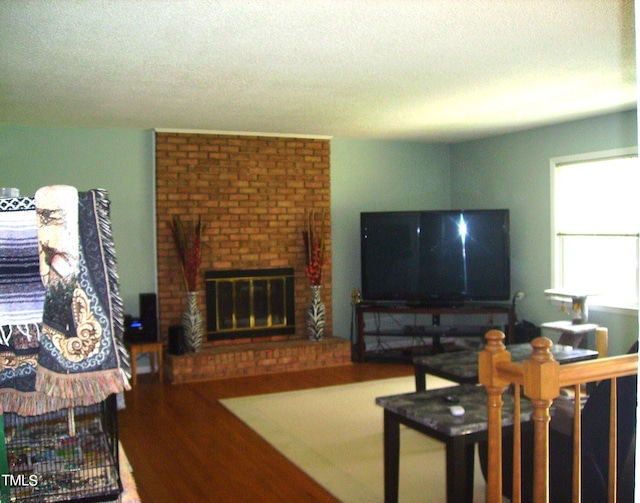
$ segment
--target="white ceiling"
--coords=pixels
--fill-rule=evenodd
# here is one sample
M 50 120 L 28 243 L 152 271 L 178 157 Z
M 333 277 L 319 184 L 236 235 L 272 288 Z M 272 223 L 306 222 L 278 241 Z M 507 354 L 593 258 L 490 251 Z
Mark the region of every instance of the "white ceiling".
M 270 0 L 86 0 L 82 1 L 2 0 L 0 7 L 0 125 L 23 125 L 194 130 L 452 142 L 636 107 L 635 46 L 633 0 Z

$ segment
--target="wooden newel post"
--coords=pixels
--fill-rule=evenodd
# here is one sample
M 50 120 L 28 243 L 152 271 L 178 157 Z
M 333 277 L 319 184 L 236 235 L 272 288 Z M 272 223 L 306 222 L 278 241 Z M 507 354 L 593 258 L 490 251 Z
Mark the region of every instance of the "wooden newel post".
M 511 361 L 511 355 L 506 349 L 502 341 L 505 337 L 504 333 L 498 330 L 491 330 L 484 336 L 487 342 L 484 349 L 479 355 L 479 382 L 485 386 L 487 394 L 488 420 L 488 477 L 486 489 L 486 503 L 502 503 L 502 395 L 509 383 L 508 381 L 498 378 L 495 372 L 495 366 L 497 362 Z
M 540 337 L 532 341 L 533 352 L 530 360 L 524 361 L 524 393 L 530 400 L 534 408 L 533 414 L 534 428 L 534 448 L 533 501 L 544 503 L 549 501 L 549 462 L 548 458 L 549 452 L 549 433 L 550 409 L 553 399 L 559 396 L 559 363 L 553 359 L 550 349 L 553 343 L 548 338 Z

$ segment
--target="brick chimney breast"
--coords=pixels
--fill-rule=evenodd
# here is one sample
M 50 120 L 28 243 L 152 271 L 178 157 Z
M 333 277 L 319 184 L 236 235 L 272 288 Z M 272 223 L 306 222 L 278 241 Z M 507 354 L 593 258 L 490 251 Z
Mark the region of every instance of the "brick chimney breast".
M 322 297 L 327 310 L 326 336 L 332 335 L 331 297 L 330 174 L 330 140 L 314 139 L 157 132 L 156 137 L 156 196 L 159 327 L 163 340 L 167 340 L 169 326 L 180 324 L 186 301 L 179 264 L 168 223 L 174 214 L 186 219 L 200 215 L 207 226 L 203 239 L 202 264 L 198 292 L 199 306 L 206 318 L 204 273 L 209 270 L 294 268 L 295 334 L 285 335 L 284 339 L 306 339 L 304 313 L 310 294 L 309 284 L 305 272 L 305 258 L 302 234 L 306 221 L 306 210 L 324 210 L 327 219 L 326 254 L 329 264 L 323 268 Z M 249 338 L 246 342 L 265 342 L 264 338 Z M 275 335 L 266 337 L 281 341 L 283 336 Z

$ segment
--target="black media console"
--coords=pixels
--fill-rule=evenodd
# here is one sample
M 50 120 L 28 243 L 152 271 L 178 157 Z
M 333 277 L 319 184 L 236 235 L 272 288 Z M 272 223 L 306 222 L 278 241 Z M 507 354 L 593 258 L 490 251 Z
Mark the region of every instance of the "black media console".
M 502 304 L 466 304 L 454 307 L 405 305 L 404 304 L 368 303 L 364 302 L 356 305 L 357 329 L 357 338 L 356 357 L 358 362 L 365 362 L 365 336 L 432 337 L 434 351 L 441 351 L 440 336 L 454 336 L 462 331 L 466 333 L 470 331 L 477 332 L 479 336 L 484 327 L 480 326 L 468 327 L 453 327 L 440 325 L 440 315 L 449 315 L 507 314 L 508 318 L 508 324 L 505 343 L 512 343 L 515 327 L 515 313 L 512 305 L 508 303 Z M 432 315 L 432 324 L 427 327 L 406 325 L 399 330 L 387 330 L 376 328 L 372 330 L 366 330 L 365 314 L 407 315 L 405 314 Z

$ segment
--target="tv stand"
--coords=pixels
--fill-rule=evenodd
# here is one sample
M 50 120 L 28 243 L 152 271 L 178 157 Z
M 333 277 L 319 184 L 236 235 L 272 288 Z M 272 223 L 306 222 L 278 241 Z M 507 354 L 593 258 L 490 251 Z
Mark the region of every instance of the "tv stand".
M 411 305 L 380 303 L 363 303 L 356 304 L 357 330 L 357 362 L 365 362 L 365 336 L 376 336 L 380 335 L 397 336 L 409 336 L 417 334 L 405 331 L 397 332 L 383 331 L 367 332 L 365 325 L 365 314 L 378 313 L 392 315 L 409 314 L 432 315 L 432 327 L 427 327 L 419 334 L 433 337 L 433 347 L 436 352 L 442 352 L 443 349 L 440 340 L 442 336 L 451 336 L 456 334 L 448 327 L 440 327 L 440 316 L 444 314 L 449 315 L 490 314 L 506 314 L 508 318 L 508 326 L 505 343 L 512 343 L 515 327 L 515 313 L 512 304 L 468 304 L 452 306 L 439 306 Z

